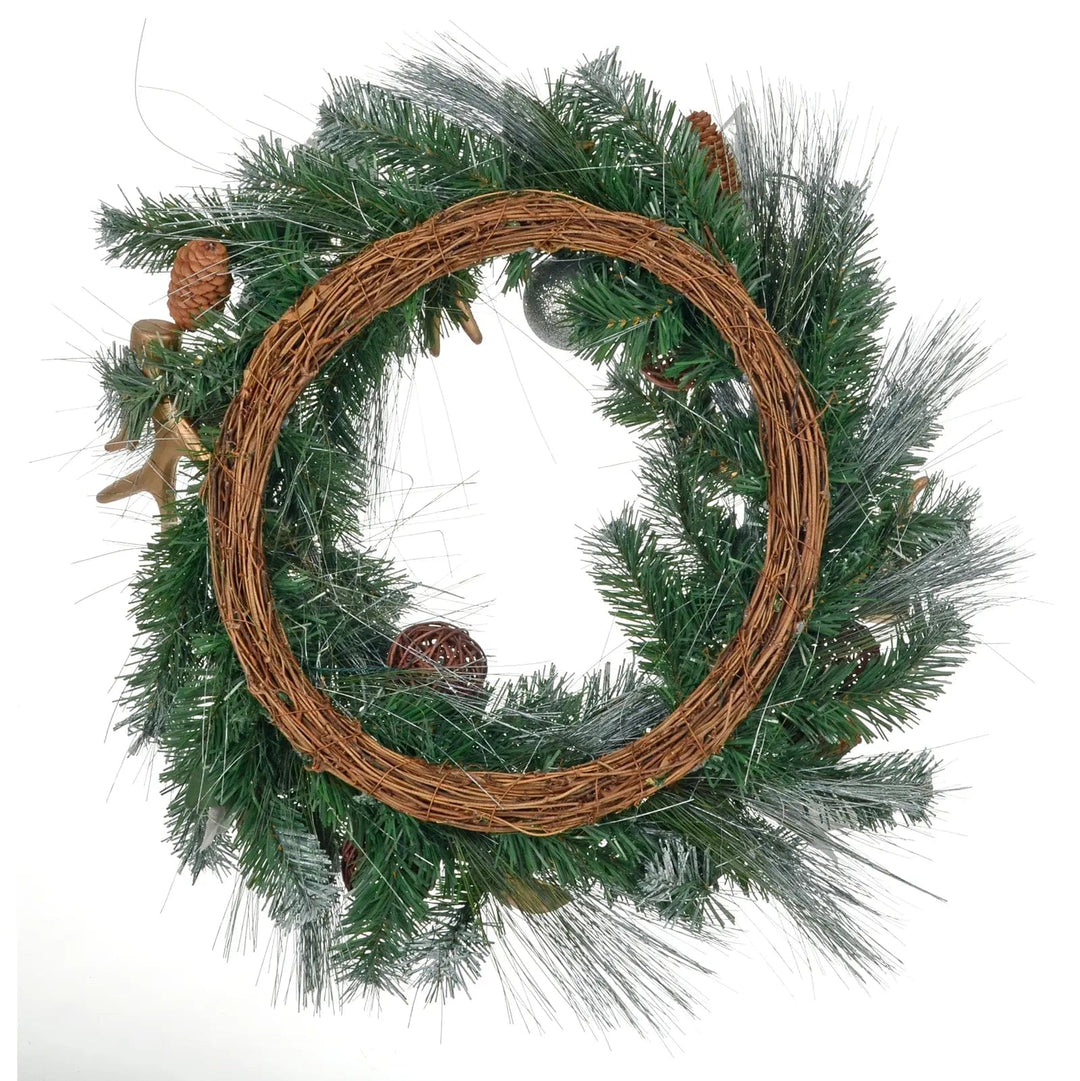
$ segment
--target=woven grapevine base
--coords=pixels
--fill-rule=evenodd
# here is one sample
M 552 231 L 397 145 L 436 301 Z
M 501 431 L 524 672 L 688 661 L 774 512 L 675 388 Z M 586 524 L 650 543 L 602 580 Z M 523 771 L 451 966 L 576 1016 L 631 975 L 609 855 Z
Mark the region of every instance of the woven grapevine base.
M 381 240 L 319 281 L 267 332 L 229 409 L 209 471 L 207 497 L 215 590 L 221 615 L 247 676 L 249 689 L 298 752 L 311 758 L 311 769 L 327 771 L 411 817 L 473 831 L 554 834 L 632 807 L 701 765 L 720 749 L 775 677 L 812 605 L 829 507 L 826 453 L 814 403 L 795 363 L 729 263 L 706 252 L 674 228 L 638 215 L 613 212 L 555 192 L 527 191 L 484 196 L 457 204 L 408 231 Z M 757 400 L 763 457 L 768 474 L 769 517 L 764 565 L 740 628 L 701 684 L 660 725 L 621 749 L 572 768 L 543 773 L 473 771 L 405 756 L 382 746 L 311 684 L 291 650 L 273 603 L 263 548 L 263 492 L 279 428 L 297 397 L 337 350 L 376 317 L 436 278 L 525 249 L 590 251 L 635 262 L 694 303 L 728 340 Z

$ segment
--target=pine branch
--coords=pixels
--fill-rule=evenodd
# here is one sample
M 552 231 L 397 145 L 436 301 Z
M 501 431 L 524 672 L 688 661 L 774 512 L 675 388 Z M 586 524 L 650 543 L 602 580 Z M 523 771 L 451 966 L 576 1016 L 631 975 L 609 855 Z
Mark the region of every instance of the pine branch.
M 333 79 L 329 98 L 320 108 L 318 128 L 314 137 L 318 145 L 347 160 L 369 162 L 383 175 L 405 175 L 418 186 L 430 188 L 450 201 L 507 187 L 508 164 L 505 149 L 495 140 L 485 139 L 467 127 L 453 123 L 438 112 L 421 108 L 415 102 L 373 85 L 353 79 Z

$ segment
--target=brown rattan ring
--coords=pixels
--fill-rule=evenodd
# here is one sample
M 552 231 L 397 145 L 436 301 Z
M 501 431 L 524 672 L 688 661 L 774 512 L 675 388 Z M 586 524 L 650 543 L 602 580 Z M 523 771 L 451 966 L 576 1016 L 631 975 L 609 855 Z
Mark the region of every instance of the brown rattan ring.
M 207 495 L 214 583 L 221 616 L 247 675 L 249 689 L 298 752 L 311 758 L 311 769 L 327 771 L 398 810 L 420 819 L 473 831 L 554 834 L 627 810 L 693 770 L 719 750 L 777 674 L 812 604 L 828 511 L 827 461 L 814 400 L 792 359 L 729 263 L 710 254 L 666 223 L 604 209 L 554 192 L 524 191 L 479 197 L 455 205 L 408 231 L 380 240 L 317 282 L 266 334 L 247 367 L 241 389 L 230 406 L 209 471 Z M 280 426 L 299 394 L 334 353 L 373 319 L 437 277 L 528 248 L 595 252 L 636 262 L 696 305 L 728 340 L 753 389 L 759 411 L 761 448 L 768 477 L 769 516 L 763 568 L 739 630 L 700 685 L 660 724 L 627 746 L 575 767 L 541 773 L 481 772 L 404 756 L 381 745 L 310 683 L 291 649 L 273 603 L 263 547 L 263 491 Z

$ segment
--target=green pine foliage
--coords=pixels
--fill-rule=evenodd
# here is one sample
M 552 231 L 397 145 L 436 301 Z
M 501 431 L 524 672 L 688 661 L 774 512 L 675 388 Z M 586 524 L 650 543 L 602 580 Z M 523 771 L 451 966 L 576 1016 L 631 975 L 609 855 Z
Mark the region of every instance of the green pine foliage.
M 183 867 L 237 877 L 281 930 L 301 1002 L 416 989 L 432 1002 L 466 991 L 490 958 L 522 1012 L 547 1017 L 564 1001 L 588 1023 L 665 1026 L 694 999 L 687 981 L 699 970 L 665 935 L 721 936 L 747 900 L 776 904 L 806 941 L 860 979 L 891 963 L 874 938 L 876 902 L 864 883 L 873 867 L 853 838 L 932 821 L 936 763 L 930 754 L 869 753 L 875 739 L 916 723 L 970 647 L 968 621 L 1012 560 L 1003 538 L 974 533 L 975 494 L 936 475 L 917 487 L 944 408 L 974 372 L 983 355 L 957 317 L 886 343 L 882 327 L 891 305 L 865 203 L 867 180 L 842 178 L 843 125 L 818 118 L 793 94 L 768 92 L 740 103 L 732 133 L 743 189 L 725 194 L 684 115 L 610 53 L 582 64 L 536 92 L 465 61 L 431 57 L 405 62 L 388 88 L 335 79 L 307 144 L 264 139 L 242 148 L 227 187 L 101 208 L 101 243 L 122 264 L 161 272 L 189 238 L 220 238 L 239 284 L 228 313 L 209 313 L 176 351 L 156 350 L 152 374 L 124 347 L 102 353 L 103 421 L 143 437 L 154 409 L 166 396 L 195 424 L 209 449 L 261 335 L 315 280 L 371 243 L 472 195 L 538 186 L 666 221 L 731 260 L 798 362 L 818 400 L 829 453 L 832 506 L 816 606 L 775 683 L 718 756 L 638 809 L 556 837 L 470 834 L 410 819 L 326 774 L 311 772 L 252 700 L 213 601 L 199 466 L 189 467 L 171 527 L 149 543 L 133 592 L 139 639 L 122 700 L 133 750 L 154 747 L 162 754 L 170 840 Z M 350 341 L 303 394 L 280 435 L 266 494 L 266 547 L 275 596 L 294 650 L 311 679 L 382 742 L 403 752 L 473 768 L 546 770 L 588 760 L 645 733 L 697 686 L 737 628 L 764 558 L 766 487 L 754 402 L 723 338 L 687 301 L 632 263 L 589 258 L 564 303 L 577 349 L 608 375 L 599 411 L 638 434 L 642 456 L 640 501 L 590 531 L 584 547 L 597 587 L 632 643 L 636 664 L 577 677 L 550 669 L 464 697 L 387 668 L 384 656 L 416 587 L 366 545 L 357 524 L 371 497 L 391 389 L 430 340 L 431 320 L 456 325 L 455 297 L 475 298 L 480 268 L 432 283 Z M 504 288 L 521 288 L 540 256 L 523 251 L 502 265 Z M 683 388 L 672 393 L 642 379 L 641 367 L 660 358 Z M 342 846 L 359 852 L 349 889 L 343 885 Z

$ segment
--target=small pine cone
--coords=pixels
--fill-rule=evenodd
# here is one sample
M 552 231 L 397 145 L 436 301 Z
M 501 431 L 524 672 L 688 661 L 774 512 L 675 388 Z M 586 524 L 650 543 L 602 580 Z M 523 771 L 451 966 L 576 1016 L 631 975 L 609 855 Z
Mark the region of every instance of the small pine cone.
M 841 758 L 848 754 L 853 748 L 862 742 L 862 737 L 856 733 L 851 739 L 845 739 L 830 745 L 822 745 L 821 750 L 822 757 L 832 760 L 836 760 Z
M 214 240 L 200 239 L 188 242 L 178 251 L 172 270 L 168 298 L 168 307 L 172 319 L 184 330 L 193 330 L 197 319 L 207 311 L 223 309 L 234 282 L 230 272 L 226 245 Z
M 687 119 L 691 126 L 698 135 L 700 145 L 707 149 L 710 163 L 710 171 L 719 173 L 721 190 L 725 192 L 736 192 L 741 188 L 736 161 L 721 132 L 713 121 L 711 115 L 704 111 L 697 111 L 690 114 Z
M 651 352 L 647 351 L 644 355 L 644 362 L 641 373 L 644 377 L 657 386 L 670 392 L 689 390 L 693 385 L 693 380 L 689 381 L 684 388 L 678 379 L 667 375 L 668 363 L 667 359 L 662 357 L 654 359 Z
M 340 850 L 341 876 L 346 890 L 351 892 L 360 856 L 360 852 L 356 845 L 347 840 L 342 843 Z

